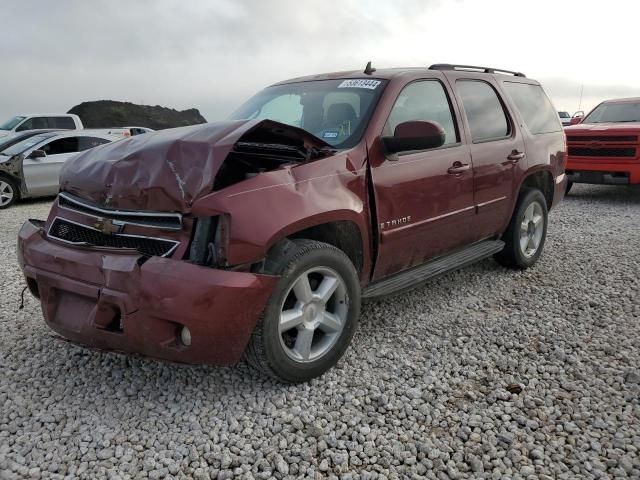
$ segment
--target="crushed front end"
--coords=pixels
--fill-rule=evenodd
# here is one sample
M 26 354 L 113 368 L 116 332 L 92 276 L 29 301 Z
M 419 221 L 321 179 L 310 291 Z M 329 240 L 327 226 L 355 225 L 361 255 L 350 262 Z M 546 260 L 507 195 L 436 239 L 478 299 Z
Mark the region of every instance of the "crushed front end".
M 275 277 L 244 272 L 220 270 L 184 261 L 189 243 L 192 220 L 158 212 L 110 211 L 62 192 L 56 201 L 46 222 L 27 221 L 20 230 L 18 242 L 18 258 L 31 292 L 40 299 L 46 324 L 66 339 L 95 348 L 136 353 L 177 362 L 225 365 L 236 363 L 240 358 L 275 283 Z

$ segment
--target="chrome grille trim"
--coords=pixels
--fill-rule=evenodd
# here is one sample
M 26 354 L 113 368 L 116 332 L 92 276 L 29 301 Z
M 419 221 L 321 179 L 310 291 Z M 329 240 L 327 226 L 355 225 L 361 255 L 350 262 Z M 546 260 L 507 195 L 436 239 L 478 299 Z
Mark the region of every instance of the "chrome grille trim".
M 165 230 L 182 230 L 182 215 L 179 213 L 172 213 L 149 211 L 137 211 L 110 209 L 99 207 L 65 192 L 61 192 L 58 196 L 58 205 L 63 209 L 90 216 L 94 218 L 108 218 L 120 221 L 125 224 L 146 227 L 153 227 Z
M 99 235 L 111 237 L 115 239 L 122 238 L 130 238 L 165 243 L 174 245 L 163 254 L 157 256 L 165 257 L 169 257 L 176 249 L 180 243 L 178 241 L 162 238 L 151 237 L 139 235 L 121 234 L 108 235 L 90 226 L 75 222 L 68 219 L 56 216 L 51 223 L 47 231 L 47 237 L 51 238 L 58 241 L 72 245 L 116 250 L 120 248 L 132 251 L 137 251 L 144 255 L 153 256 L 134 248 L 123 247 L 103 245 L 96 245 L 89 242 L 76 242 L 61 238 L 52 232 L 53 229 L 59 222 L 71 224 L 81 228 L 95 232 Z

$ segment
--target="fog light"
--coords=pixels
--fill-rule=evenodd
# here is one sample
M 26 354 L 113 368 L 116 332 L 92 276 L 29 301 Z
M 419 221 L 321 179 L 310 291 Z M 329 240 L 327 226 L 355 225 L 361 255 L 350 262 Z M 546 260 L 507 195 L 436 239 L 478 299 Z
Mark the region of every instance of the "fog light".
M 181 331 L 180 335 L 182 343 L 186 346 L 190 346 L 191 344 L 191 334 L 189 329 L 186 326 L 181 329 Z

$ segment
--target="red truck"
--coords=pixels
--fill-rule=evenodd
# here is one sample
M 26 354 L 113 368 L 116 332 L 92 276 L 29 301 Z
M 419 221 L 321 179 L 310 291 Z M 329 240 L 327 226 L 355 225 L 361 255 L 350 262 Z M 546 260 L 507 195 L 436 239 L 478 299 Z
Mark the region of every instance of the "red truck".
M 31 293 L 40 299 L 46 324 L 67 339 L 85 345 L 187 363 L 232 364 L 245 357 L 251 365 L 285 382 L 302 382 L 319 375 L 334 365 L 346 350 L 358 323 L 361 300 L 398 293 L 436 276 L 490 256 L 509 267 L 526 268 L 534 264 L 542 253 L 547 229 L 547 212 L 563 198 L 566 186 L 564 136 L 558 116 L 539 84 L 519 73 L 487 68 L 443 64 L 430 67 L 342 72 L 293 79 L 268 87 L 242 105 L 228 121 L 161 131 L 99 147 L 68 162 L 61 174 L 61 190 L 46 221 L 26 221 L 19 234 L 18 257 Z
M 640 184 L 640 97 L 603 101 L 576 125 L 565 128 L 567 138 L 568 154 L 566 173 L 568 179 L 567 193 L 574 183 L 603 184 L 617 185 Z

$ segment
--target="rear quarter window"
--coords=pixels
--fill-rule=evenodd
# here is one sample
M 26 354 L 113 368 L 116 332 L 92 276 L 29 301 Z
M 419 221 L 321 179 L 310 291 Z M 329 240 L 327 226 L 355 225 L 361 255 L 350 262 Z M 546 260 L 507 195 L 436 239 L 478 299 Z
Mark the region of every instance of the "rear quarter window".
M 518 110 L 528 130 L 534 135 L 562 131 L 562 127 L 557 114 L 553 106 L 544 92 L 541 86 L 530 84 L 511 82 L 504 82 L 505 89 Z
M 75 129 L 76 127 L 73 119 L 69 117 L 50 117 L 48 120 L 50 128 L 63 129 Z

